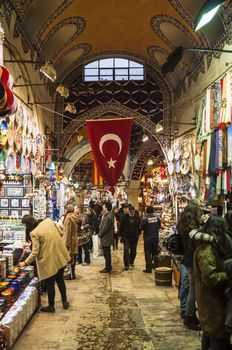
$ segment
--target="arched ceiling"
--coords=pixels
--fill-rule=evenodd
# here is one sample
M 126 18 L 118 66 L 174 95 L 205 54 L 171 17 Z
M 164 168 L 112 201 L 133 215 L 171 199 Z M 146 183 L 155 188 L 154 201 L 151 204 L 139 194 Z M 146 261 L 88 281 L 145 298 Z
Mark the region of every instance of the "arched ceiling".
M 173 48 L 177 45 L 189 46 L 216 47 L 221 45 L 228 34 L 231 18 L 232 6 L 231 1 L 226 1 L 223 10 L 217 15 L 212 24 L 207 25 L 202 32 L 196 34 L 193 30 L 194 19 L 204 0 L 164 0 L 160 1 L 148 0 L 139 1 L 129 0 L 104 0 L 100 1 L 90 0 L 9 0 L 3 2 L 7 22 L 9 26 L 13 24 L 15 38 L 21 35 L 25 51 L 31 50 L 32 57 L 48 60 L 52 60 L 58 69 L 59 77 L 63 77 L 63 73 L 69 66 L 73 66 L 74 60 L 76 66 L 83 62 L 104 52 L 127 52 L 150 61 L 159 68 L 162 63 Z M 168 78 L 173 84 L 174 90 L 181 85 L 187 73 L 191 79 L 191 74 L 204 70 L 201 53 L 184 54 L 183 60 L 179 65 L 179 74 L 171 73 Z M 210 55 L 208 55 L 208 64 L 210 64 Z
M 200 71 L 204 73 L 206 61 L 202 59 L 203 53 L 194 53 L 186 52 L 175 71 L 164 76 L 161 72 L 161 66 L 175 46 L 221 48 L 227 40 L 231 39 L 230 27 L 232 22 L 232 1 L 227 0 L 222 9 L 212 22 L 199 33 L 195 33 L 193 29 L 194 18 L 205 0 L 97 0 L 8 0 L 3 2 L 4 19 L 8 28 L 13 34 L 13 38 L 20 39 L 25 53 L 30 53 L 32 60 L 52 61 L 57 71 L 57 81 L 69 86 L 71 93 L 66 101 L 57 94 L 50 95 L 55 98 L 55 131 L 59 138 L 59 147 L 63 153 L 80 141 L 76 139 L 81 135 L 86 139 L 85 120 L 102 117 L 108 113 L 122 117 L 129 116 L 134 118 L 134 124 L 130 148 L 132 162 L 137 159 L 134 167 L 132 177 L 138 179 L 142 174 L 144 162 L 148 156 L 167 149 L 169 145 L 171 126 L 171 112 L 172 98 L 186 88 L 186 75 L 189 83 L 197 78 Z M 83 65 L 99 58 L 112 56 L 129 58 L 145 65 L 146 77 L 144 81 L 96 82 L 82 82 Z M 157 146 L 146 149 L 138 158 L 135 157 L 141 146 L 139 141 L 144 130 L 154 135 L 154 142 Z M 75 102 L 77 112 L 74 116 L 64 111 L 64 107 L 67 102 Z M 155 125 L 158 121 L 164 124 L 164 136 L 155 136 Z M 209 67 L 212 58 L 212 54 L 207 54 L 207 62 Z M 56 86 L 52 86 L 49 92 L 54 93 Z M 89 95 L 84 92 L 93 91 Z M 59 115 L 65 114 L 64 119 Z

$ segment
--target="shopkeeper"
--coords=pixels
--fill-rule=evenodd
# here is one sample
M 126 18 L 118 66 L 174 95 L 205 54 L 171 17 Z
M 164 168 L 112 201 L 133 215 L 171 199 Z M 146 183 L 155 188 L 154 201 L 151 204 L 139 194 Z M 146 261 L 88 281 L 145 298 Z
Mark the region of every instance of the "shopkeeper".
M 39 223 L 35 220 L 33 216 L 25 215 L 22 220 L 22 221 L 26 226 L 27 233 L 29 227 L 32 244 L 32 251 L 28 258 L 23 262 L 19 263 L 20 268 L 22 268 L 36 260 L 39 279 L 41 280 L 45 280 L 47 289 L 49 305 L 40 309 L 43 312 L 55 313 L 55 282 L 57 283 L 61 296 L 64 309 L 68 309 L 69 305 L 66 294 L 66 288 L 63 274 L 65 265 L 70 261 L 70 256 L 65 246 L 60 234 L 60 228 L 50 219 L 46 219 Z

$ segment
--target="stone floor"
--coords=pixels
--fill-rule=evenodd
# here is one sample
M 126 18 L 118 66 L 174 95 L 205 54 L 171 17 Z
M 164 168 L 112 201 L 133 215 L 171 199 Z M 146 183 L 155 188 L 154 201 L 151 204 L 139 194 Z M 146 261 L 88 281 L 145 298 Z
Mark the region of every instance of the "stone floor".
M 77 280 L 66 282 L 70 304 L 69 310 L 63 310 L 61 306 L 60 297 L 57 292 L 56 314 L 45 314 L 38 312 L 31 321 L 15 344 L 12 350 L 45 350 L 49 349 L 74 350 L 115 350 L 119 349 L 132 350 L 173 350 L 200 350 L 200 341 L 198 332 L 190 331 L 184 328 L 180 319 L 176 287 L 156 287 L 154 281 L 154 274 L 143 274 L 144 262 L 142 244 L 140 243 L 136 260 L 136 267 L 127 271 L 123 271 L 122 258 L 122 247 L 117 251 L 113 251 L 113 272 L 109 274 L 100 274 L 99 271 L 103 266 L 105 260 L 101 257 L 92 260 L 91 266 L 77 266 Z M 47 301 L 45 295 L 41 301 L 45 305 Z

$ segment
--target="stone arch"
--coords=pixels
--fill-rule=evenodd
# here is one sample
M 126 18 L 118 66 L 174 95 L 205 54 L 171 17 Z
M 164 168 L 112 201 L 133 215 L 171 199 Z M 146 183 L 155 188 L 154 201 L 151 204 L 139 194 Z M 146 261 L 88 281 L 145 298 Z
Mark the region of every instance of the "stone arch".
M 85 113 L 76 119 L 65 129 L 63 133 L 62 138 L 60 145 L 61 152 L 64 153 L 65 151 L 65 147 L 73 134 L 79 130 L 84 127 L 86 120 L 97 119 L 107 114 L 111 113 L 115 116 L 126 117 L 132 117 L 134 121 L 138 124 L 151 136 L 153 136 L 158 143 L 165 156 L 169 147 L 170 141 L 169 136 L 160 135 L 156 134 L 155 129 L 155 124 L 148 119 L 146 117 L 135 111 L 118 103 L 111 102 L 99 106 Z
M 134 181 L 140 181 L 143 171 L 145 164 L 145 163 L 147 160 L 156 149 L 160 149 L 162 153 L 162 150 L 157 142 L 156 141 L 154 142 L 150 142 L 140 149 L 135 157 L 133 164 L 134 162 L 134 164 L 131 170 L 131 180 Z M 166 158 L 166 156 L 164 153 L 164 158 Z

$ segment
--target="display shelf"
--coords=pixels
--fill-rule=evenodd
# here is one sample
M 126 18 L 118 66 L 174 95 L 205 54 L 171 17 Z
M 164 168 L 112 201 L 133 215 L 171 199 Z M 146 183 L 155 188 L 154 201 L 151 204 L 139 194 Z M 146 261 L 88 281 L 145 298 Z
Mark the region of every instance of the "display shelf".
M 1 320 L 1 327 L 4 331 L 4 336 L 7 350 L 12 347 L 31 319 L 40 306 L 40 295 L 38 285 L 31 285 L 32 279 L 28 285 L 23 288 L 12 303 L 10 307 L 5 311 L 4 315 Z

